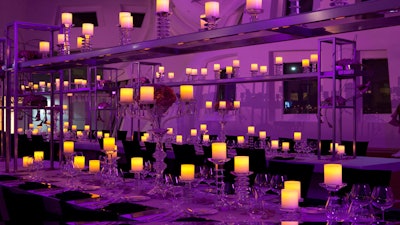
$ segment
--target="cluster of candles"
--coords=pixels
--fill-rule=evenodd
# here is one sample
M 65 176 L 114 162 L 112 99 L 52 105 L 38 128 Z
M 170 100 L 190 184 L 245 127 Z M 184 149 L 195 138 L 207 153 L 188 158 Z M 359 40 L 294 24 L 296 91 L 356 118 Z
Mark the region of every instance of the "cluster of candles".
M 302 59 L 302 67 L 309 67 L 310 65 L 310 63 L 317 63 L 318 61 L 318 54 L 311 54 L 309 58 L 310 59 Z M 278 56 L 276 57 L 275 58 L 275 65 L 282 65 L 283 63 L 283 57 L 279 56 Z
M 36 84 L 32 82 L 28 82 L 28 85 L 26 85 L 22 84 L 20 87 L 21 91 L 24 91 L 28 89 L 36 91 L 40 90 L 38 89 L 45 90 L 47 88 L 49 91 L 51 88 L 51 83 L 49 82 L 44 81 L 40 81 L 38 82 L 40 83 Z
M 154 101 L 154 86 L 141 86 L 139 91 L 140 97 L 140 102 L 145 103 L 153 103 Z M 120 103 L 125 103 L 129 104 L 134 102 L 134 92 L 135 94 L 134 88 L 120 88 Z M 180 95 L 181 101 L 192 101 L 194 98 L 194 94 L 193 85 L 181 85 L 180 88 Z
M 222 110 L 228 109 L 227 108 L 227 101 L 219 101 L 218 103 L 219 108 L 217 109 Z M 213 102 L 211 101 L 206 101 L 205 104 L 205 108 L 208 109 L 212 109 L 213 105 Z M 233 104 L 233 108 L 235 109 L 239 109 L 240 107 L 240 101 L 234 101 Z

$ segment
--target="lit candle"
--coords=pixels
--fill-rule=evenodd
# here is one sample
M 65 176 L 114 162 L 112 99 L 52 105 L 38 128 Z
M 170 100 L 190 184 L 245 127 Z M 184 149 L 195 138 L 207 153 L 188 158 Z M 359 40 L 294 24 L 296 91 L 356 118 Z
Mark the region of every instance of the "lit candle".
M 226 69 L 226 74 L 230 75 L 231 74 L 233 73 L 233 67 L 231 66 L 227 66 Z
M 167 133 L 168 135 L 172 135 L 173 133 L 173 128 L 167 128 Z
M 255 72 L 258 71 L 258 64 L 253 63 L 252 65 L 251 63 L 251 71 Z
M 175 78 L 174 77 L 174 72 L 169 72 L 168 74 L 168 78 L 171 79 Z
M 337 148 L 337 153 L 340 155 L 344 155 L 345 153 L 345 146 L 343 145 L 338 145 Z
M 131 16 L 123 16 L 121 19 L 121 28 L 133 28 L 133 17 Z
M 310 66 L 310 62 L 309 59 L 302 59 L 302 67 L 309 67 Z
M 83 42 L 84 38 L 83 40 L 83 37 L 77 37 L 77 48 L 82 48 Z
M 131 13 L 129 12 L 119 12 L 119 25 L 122 26 L 122 23 L 123 19 L 121 18 L 131 16 Z
M 84 125 L 84 131 L 89 131 L 90 129 L 90 125 Z
M 317 63 L 318 61 L 318 54 L 311 54 L 310 57 L 310 62 L 313 63 Z
M 246 0 L 246 9 L 262 9 L 262 0 Z
M 64 87 L 68 88 L 69 82 L 68 81 L 64 81 L 63 84 Z
M 99 139 L 103 137 L 103 132 L 101 131 L 97 131 L 97 138 Z
M 266 131 L 259 131 L 259 138 L 262 139 L 266 139 Z
M 57 37 L 57 44 L 59 45 L 64 44 L 65 34 L 58 34 Z
M 219 101 L 219 109 L 226 109 L 226 101 Z
M 248 132 L 246 133 L 250 134 L 254 134 L 255 132 L 255 126 L 248 126 Z
M 209 136 L 208 134 L 204 134 L 202 139 L 204 143 L 205 142 L 209 142 L 210 141 Z
M 49 90 L 51 89 L 51 83 L 47 83 L 46 85 Z
M 49 133 L 51 132 L 51 128 L 49 126 L 47 129 L 48 134 Z
M 249 171 L 249 156 L 235 156 L 234 159 L 234 172 L 239 173 L 248 173 Z
M 29 129 L 33 129 L 34 127 L 34 125 L 32 123 L 28 125 L 29 127 Z
M 194 164 L 181 164 L 181 174 L 180 179 L 184 181 L 192 181 L 194 180 L 195 168 Z
M 33 164 L 33 158 L 29 156 L 23 156 L 23 167 L 26 167 L 24 168 L 28 167 Z
M 212 101 L 206 101 L 205 104 L 206 109 L 211 109 L 212 107 Z
M 32 131 L 32 135 L 38 135 L 39 131 L 38 129 L 33 129 Z
M 148 136 L 141 136 L 141 142 L 147 142 Z
M 115 138 L 113 137 L 106 137 L 108 138 L 104 138 L 103 141 L 103 149 L 106 151 L 112 151 L 114 150 L 115 142 Z
M 288 180 L 289 181 L 284 181 L 284 189 L 289 190 L 293 190 L 297 191 L 299 199 L 301 198 L 301 183 L 300 181 Z
M 239 109 L 240 107 L 240 101 L 234 101 L 233 104 L 235 109 Z
M 44 152 L 42 151 L 34 151 L 34 161 L 39 162 L 43 160 L 44 156 Z
M 156 3 L 156 12 L 159 13 L 165 12 L 169 12 L 169 0 L 157 0 Z
M 64 146 L 63 144 L 64 148 L 64 153 L 73 153 L 74 151 L 74 142 L 72 141 L 64 141 Z
M 211 1 L 205 3 L 205 13 L 207 18 L 213 17 L 218 18 L 219 16 L 219 2 Z
M 65 135 L 68 131 L 68 129 L 67 128 L 63 128 L 63 132 Z
M 330 143 L 330 152 L 334 151 L 333 150 L 333 143 Z M 335 143 L 335 148 L 336 152 L 339 144 L 337 143 Z
M 104 138 L 109 138 L 110 137 L 110 133 L 104 133 Z
M 181 136 L 183 135 L 176 135 L 176 143 L 181 144 L 182 144 L 183 137 Z
M 18 134 L 23 134 L 23 128 L 18 128 L 17 130 Z
M 132 88 L 120 88 L 120 102 L 123 103 L 133 103 L 134 101 L 134 89 Z
M 77 131 L 77 134 L 76 134 L 78 138 L 84 137 L 83 136 L 83 132 L 81 131 Z
M 275 60 L 275 64 L 283 64 L 283 57 L 276 57 Z
M 342 165 L 340 164 L 324 164 L 324 183 L 327 185 L 341 185 L 342 183 Z
M 190 75 L 192 70 L 192 68 L 186 68 L 185 70 L 185 74 Z
M 40 41 L 39 44 L 39 51 L 42 53 L 48 53 L 50 50 L 50 43 L 46 41 Z
M 206 76 L 208 71 L 207 68 L 201 68 L 201 75 Z
M 213 68 L 214 66 L 214 71 L 220 71 L 220 64 L 214 64 L 214 65 Z
M 86 87 L 87 83 L 87 80 L 85 79 L 81 79 L 81 85 L 85 87 Z
M 281 208 L 286 209 L 297 209 L 299 200 L 298 193 L 296 190 L 284 189 L 282 189 L 281 192 Z
M 203 132 L 207 131 L 207 124 L 200 124 L 200 130 Z
M 94 25 L 91 23 L 83 23 L 82 26 L 82 34 L 86 36 L 93 36 L 94 30 Z
M 72 25 L 72 21 L 73 15 L 74 14 L 65 12 L 61 14 L 61 19 L 62 25 L 63 23 L 66 27 L 70 27 L 68 26 Z
M 302 133 L 300 132 L 294 132 L 294 141 L 300 141 L 302 137 Z
M 191 71 L 191 75 L 195 76 L 198 75 L 198 69 L 193 68 Z
M 226 143 L 224 142 L 213 142 L 212 145 L 212 159 L 219 160 L 225 160 L 227 158 L 227 154 Z
M 200 17 L 200 29 L 205 29 L 206 27 L 207 22 L 206 21 L 204 18 L 206 18 L 206 15 L 205 14 L 201 14 Z
M 132 157 L 131 160 L 131 171 L 134 172 L 139 172 L 143 171 L 143 158 L 141 157 Z
M 260 72 L 263 73 L 267 73 L 267 66 L 263 65 L 264 66 L 260 66 Z
M 94 173 L 99 172 L 100 170 L 100 160 L 89 160 L 89 172 Z
M 233 67 L 240 67 L 240 60 L 233 60 Z
M 277 149 L 279 148 L 279 140 L 271 140 L 271 148 L 276 150 Z
M 244 136 L 237 136 L 237 140 L 238 144 L 244 144 Z
M 34 90 L 38 90 L 39 89 L 39 85 L 38 84 L 34 84 L 33 87 Z
M 101 75 L 96 75 L 96 80 L 99 81 L 101 80 Z
M 76 169 L 83 169 L 85 166 L 85 156 L 75 156 L 74 158 L 74 162 L 73 162 L 75 170 Z
M 282 151 L 289 151 L 289 149 L 290 143 L 288 142 L 282 142 Z
M 297 225 L 300 223 L 297 221 L 281 221 L 281 225 Z
M 181 100 L 186 101 L 188 101 L 193 100 L 194 96 L 193 95 L 193 85 L 182 85 L 181 84 L 180 89 Z
M 140 89 L 140 101 L 145 102 L 153 102 L 154 100 L 154 87 L 152 86 L 141 86 Z
M 196 137 L 197 135 L 197 129 L 191 129 L 190 133 L 193 138 L 193 136 Z

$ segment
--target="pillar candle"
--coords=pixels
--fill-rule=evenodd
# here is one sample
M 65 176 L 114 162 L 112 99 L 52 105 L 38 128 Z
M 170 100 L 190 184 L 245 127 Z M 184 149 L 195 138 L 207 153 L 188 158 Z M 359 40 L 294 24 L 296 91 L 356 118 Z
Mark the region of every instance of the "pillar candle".
M 318 54 L 311 54 L 310 57 L 310 61 L 311 63 L 315 63 L 318 62 Z
M 72 125 L 71 128 L 72 131 L 76 131 L 77 129 L 77 125 Z
M 34 151 L 34 160 L 38 162 L 43 160 L 44 156 L 44 152 L 42 151 Z
M 310 66 L 310 62 L 309 59 L 302 59 L 302 67 L 309 67 Z
M 191 129 L 190 133 L 193 138 L 193 136 L 196 137 L 197 135 L 197 129 Z
M 154 100 L 154 87 L 152 86 L 141 86 L 140 89 L 140 101 L 145 102 L 153 102 Z
M 219 109 L 226 109 L 226 101 L 219 101 Z
M 289 181 L 284 181 L 284 189 L 289 190 L 293 190 L 297 191 L 299 199 L 301 198 L 301 183 L 300 181 L 288 180 Z
M 340 164 L 324 164 L 324 183 L 328 185 L 341 185 L 342 183 L 342 165 Z
M 246 0 L 246 9 L 262 9 L 262 0 Z
M 131 171 L 134 172 L 139 172 L 143 171 L 143 158 L 141 157 L 132 157 L 131 160 Z
M 198 75 L 198 69 L 193 68 L 191 71 L 191 75 L 195 76 Z
M 235 109 L 239 109 L 240 107 L 240 101 L 234 101 L 233 104 Z
M 34 125 L 32 123 L 28 125 L 29 127 L 29 129 L 33 129 L 34 127 Z
M 123 103 L 133 103 L 134 101 L 133 96 L 134 98 L 134 89 L 132 88 L 120 88 L 120 102 Z
M 32 131 L 32 135 L 38 135 L 39 131 L 38 129 L 33 129 Z
M 157 13 L 162 12 L 169 12 L 169 0 L 157 0 L 156 3 L 156 11 Z
M 40 41 L 39 44 L 39 51 L 43 53 L 48 53 L 50 50 L 50 43 L 46 41 Z
M 174 77 L 174 72 L 168 72 L 168 77 L 169 79 L 173 79 Z
M 23 134 L 23 128 L 18 128 L 17 130 L 18 134 Z
M 207 124 L 200 124 L 200 129 L 202 132 L 207 131 Z
M 235 156 L 234 159 L 234 172 L 239 173 L 248 173 L 249 171 L 249 156 Z
M 38 84 L 34 84 L 33 87 L 34 90 L 38 90 L 39 89 L 39 85 Z
M 212 145 L 212 158 L 218 160 L 223 160 L 227 158 L 227 154 L 226 143 L 224 142 L 213 142 Z
M 233 60 L 233 67 L 240 67 L 240 60 Z
M 63 84 L 63 85 L 66 89 L 67 87 L 68 89 L 69 83 L 68 81 L 64 81 Z
M 58 34 L 57 37 L 57 44 L 60 45 L 64 44 L 65 34 Z
M 74 151 L 74 142 L 72 141 L 64 141 L 63 147 L 64 145 L 64 153 L 73 153 Z
M 90 129 L 90 125 L 84 125 L 84 131 L 89 131 Z
M 301 132 L 294 132 L 294 141 L 300 141 L 302 136 Z
M 208 71 L 207 68 L 201 68 L 201 75 L 206 76 Z
M 89 172 L 94 173 L 99 172 L 100 170 L 100 160 L 89 160 Z
M 233 73 L 233 67 L 231 66 L 227 66 L 226 69 L 226 74 L 230 74 L 229 75 Z
M 81 85 L 85 87 L 87 86 L 87 80 L 85 79 L 81 79 Z
M 33 158 L 29 156 L 23 156 L 23 167 L 26 167 L 24 168 L 29 167 L 32 163 L 33 165 Z
M 277 149 L 279 148 L 279 140 L 271 140 L 271 148 L 276 150 Z
M 259 138 L 262 139 L 266 139 L 266 131 L 259 131 Z
M 104 135 L 104 138 L 109 138 L 110 136 L 110 134 L 108 133 L 104 133 L 103 137 Z
M 263 73 L 267 73 L 267 66 L 263 65 L 264 66 L 260 66 L 260 72 Z
M 211 1 L 205 3 L 205 13 L 207 18 L 211 17 L 215 17 L 218 18 L 219 16 L 219 2 Z
M 275 64 L 283 64 L 283 57 L 276 57 L 275 60 Z
M 68 105 L 64 105 L 62 106 L 63 110 L 67 110 L 68 109 Z
M 73 15 L 74 14 L 65 12 L 61 14 L 61 20 L 62 24 L 66 25 L 67 27 L 71 25 L 72 25 L 72 21 Z
M 82 26 L 82 34 L 86 36 L 93 36 L 94 32 L 94 25 L 91 23 L 83 23 Z
M 204 143 L 205 142 L 209 142 L 210 141 L 209 136 L 208 134 L 204 134 L 202 139 Z
M 212 107 L 212 101 L 206 101 L 205 104 L 206 109 L 211 109 Z
M 250 134 L 254 134 L 255 132 L 255 127 L 253 126 L 248 126 L 248 132 L 246 133 Z
M 238 144 L 244 144 L 244 136 L 237 136 L 237 140 Z
M 192 70 L 192 68 L 186 68 L 185 70 L 185 74 L 190 75 Z
M 289 149 L 290 143 L 288 142 L 282 142 L 282 151 L 289 151 Z
M 336 152 L 340 155 L 344 155 L 345 153 L 345 146 L 343 145 L 338 145 L 336 150 L 338 151 Z
M 158 69 L 159 74 L 160 73 L 164 73 L 165 71 L 165 67 L 163 66 L 159 66 Z
M 220 64 L 214 64 L 213 68 L 214 66 L 214 71 L 219 71 L 220 69 Z
M 146 136 L 141 136 L 141 142 L 147 142 L 148 137 Z
M 124 17 L 131 16 L 131 13 L 129 12 L 119 12 L 119 25 L 122 26 L 122 23 L 123 19 L 122 18 Z
M 96 75 L 96 80 L 99 81 L 101 80 L 101 75 Z
M 84 38 L 83 40 L 83 37 L 77 37 L 77 48 L 82 48 L 83 42 Z
M 182 144 L 183 139 L 182 135 L 176 135 L 176 143 L 181 144 Z
M 184 181 L 192 181 L 194 180 L 195 168 L 194 164 L 181 164 L 181 175 L 180 179 Z
M 81 131 L 77 131 L 77 134 L 76 134 L 78 138 L 84 137 L 83 136 L 83 132 Z
M 193 85 L 182 85 L 181 84 L 180 89 L 181 100 L 186 101 L 188 101 L 193 100 L 194 96 L 193 93 Z
M 101 131 L 97 131 L 97 138 L 99 139 L 103 137 L 103 132 Z
M 74 159 L 74 168 L 77 169 L 83 169 L 85 166 L 85 156 L 75 156 Z
M 46 85 L 49 90 L 51 89 L 51 83 L 47 83 Z
M 103 149 L 106 151 L 112 151 L 114 150 L 115 142 L 115 138 L 113 137 L 109 137 L 107 138 L 103 138 Z
M 46 86 L 46 82 L 44 81 L 39 81 L 39 87 L 43 88 L 44 87 Z
M 168 135 L 172 135 L 173 133 L 173 128 L 167 128 L 167 133 Z
M 297 209 L 299 200 L 298 193 L 296 190 L 284 189 L 282 189 L 281 192 L 281 207 L 284 209 Z
M 122 28 L 133 28 L 133 17 L 129 15 L 130 16 L 125 16 L 121 17 L 121 19 L 120 24 Z
M 251 65 L 251 69 L 249 70 L 256 72 L 254 71 L 258 71 L 258 64 L 254 63 L 252 64 Z

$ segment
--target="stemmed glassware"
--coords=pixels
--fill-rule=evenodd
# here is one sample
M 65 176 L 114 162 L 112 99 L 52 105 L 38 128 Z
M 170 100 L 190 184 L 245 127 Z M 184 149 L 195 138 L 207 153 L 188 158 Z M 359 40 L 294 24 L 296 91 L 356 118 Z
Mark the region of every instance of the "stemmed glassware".
M 382 216 L 381 220 L 384 221 L 385 221 L 385 216 L 384 218 L 385 212 L 385 210 L 390 208 L 393 206 L 394 202 L 394 197 L 393 192 L 391 187 L 385 186 L 377 186 L 373 189 L 371 197 L 372 199 L 372 205 L 382 210 Z
M 358 222 L 372 222 L 373 218 L 373 214 L 371 206 L 371 190 L 369 185 L 367 184 L 353 184 L 350 194 L 350 202 L 351 200 L 350 206 L 348 210 L 348 213 L 351 221 Z
M 256 190 L 259 195 L 259 197 L 261 197 L 266 194 L 267 191 L 271 190 L 271 175 L 269 174 L 265 174 L 259 173 L 258 175 L 257 173 L 254 182 L 254 186 Z
M 288 180 L 286 175 L 282 175 L 276 174 L 277 175 L 273 175 L 271 179 L 271 187 L 272 191 L 280 195 L 280 191 L 284 188 L 284 181 Z

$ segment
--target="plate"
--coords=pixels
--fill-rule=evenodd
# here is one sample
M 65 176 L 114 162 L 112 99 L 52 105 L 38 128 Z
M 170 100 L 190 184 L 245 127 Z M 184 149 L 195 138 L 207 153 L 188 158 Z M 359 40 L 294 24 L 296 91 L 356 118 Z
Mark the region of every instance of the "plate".
M 187 208 L 186 211 L 190 214 L 202 216 L 203 215 L 210 215 L 218 213 L 218 210 L 217 209 L 209 208 Z
M 148 196 L 136 195 L 132 195 L 130 196 L 125 196 L 124 199 L 131 202 L 135 202 L 146 201 L 152 199 Z
M 325 213 L 325 209 L 324 208 L 316 207 L 305 207 L 300 210 L 304 213 L 311 214 L 320 214 Z

